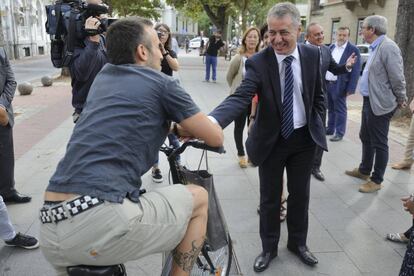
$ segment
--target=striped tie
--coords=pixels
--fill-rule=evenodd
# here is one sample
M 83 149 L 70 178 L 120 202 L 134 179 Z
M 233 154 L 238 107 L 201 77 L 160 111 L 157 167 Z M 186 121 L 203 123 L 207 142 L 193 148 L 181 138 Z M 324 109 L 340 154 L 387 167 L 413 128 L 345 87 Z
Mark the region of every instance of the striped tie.
M 294 83 L 294 79 L 291 64 L 294 58 L 293 56 L 287 56 L 283 61 L 285 64 L 285 80 L 284 93 L 282 111 L 282 126 L 281 133 L 283 138 L 287 139 L 291 135 L 294 130 L 293 111 L 293 99 Z

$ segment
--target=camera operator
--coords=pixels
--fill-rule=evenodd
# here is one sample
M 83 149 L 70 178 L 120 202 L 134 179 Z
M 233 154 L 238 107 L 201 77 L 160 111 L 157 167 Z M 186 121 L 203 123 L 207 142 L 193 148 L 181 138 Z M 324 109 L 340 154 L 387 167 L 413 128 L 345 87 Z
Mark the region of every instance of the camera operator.
M 105 38 L 103 34 L 98 34 L 96 35 L 88 36 L 82 41 L 75 46 L 73 59 L 69 66 L 70 72 L 72 79 L 72 104 L 74 108 L 73 119 L 74 123 L 77 122 L 82 111 L 91 86 L 97 74 L 107 62 L 107 58 L 105 42 Z M 91 16 L 86 19 L 85 24 L 85 30 L 98 30 L 103 27 L 101 25 L 101 19 L 105 18 L 106 14 L 102 14 L 99 16 L 93 17 Z M 101 0 L 88 0 L 87 4 L 101 4 Z

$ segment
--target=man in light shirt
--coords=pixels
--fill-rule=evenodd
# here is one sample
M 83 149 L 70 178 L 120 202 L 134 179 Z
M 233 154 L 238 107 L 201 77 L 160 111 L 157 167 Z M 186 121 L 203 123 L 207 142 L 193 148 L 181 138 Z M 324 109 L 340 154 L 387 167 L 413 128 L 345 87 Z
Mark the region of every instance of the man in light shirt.
M 337 29 L 336 42 L 329 47 L 332 53 L 333 60 L 339 64 L 345 63 L 347 58 L 353 53 L 356 53 L 357 57 L 357 61 L 352 71 L 337 76 L 328 71 L 326 74 L 326 83 L 328 102 L 328 114 L 327 135 L 335 135 L 329 139 L 330 141 L 335 142 L 342 140 L 346 130 L 347 112 L 346 100 L 347 96 L 354 94 L 358 82 L 360 71 L 360 53 L 357 47 L 350 43 L 349 40 L 350 31 L 348 27 L 341 27 Z
M 361 32 L 366 42 L 370 44 L 370 54 L 359 84 L 359 90 L 363 98 L 363 105 L 361 117 L 361 122 L 360 137 L 362 144 L 362 154 L 360 166 L 345 172 L 346 174 L 367 181 L 359 187 L 359 191 L 363 193 L 371 193 L 381 189 L 386 167 L 388 162 L 388 134 L 390 121 L 396 109 L 399 107 L 405 108 L 407 104 L 406 89 L 406 84 L 404 76 L 403 61 L 400 49 L 395 42 L 386 36 L 387 28 L 387 20 L 384 16 L 375 15 L 365 18 L 364 20 Z

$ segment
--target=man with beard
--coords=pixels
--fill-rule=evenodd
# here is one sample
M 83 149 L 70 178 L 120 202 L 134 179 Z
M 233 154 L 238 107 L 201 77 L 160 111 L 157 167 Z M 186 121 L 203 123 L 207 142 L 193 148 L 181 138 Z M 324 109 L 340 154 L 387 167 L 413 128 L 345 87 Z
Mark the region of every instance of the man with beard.
M 224 133 L 202 113 L 189 96 L 179 85 L 177 80 L 160 72 L 162 56 L 159 46 L 160 42 L 151 22 L 147 19 L 131 18 L 117 21 L 109 27 L 107 35 L 107 47 L 109 63 L 99 72 L 93 83 L 82 115 L 75 127 L 66 152 L 50 181 L 45 193 L 45 204 L 41 211 L 41 248 L 46 258 L 55 268 L 60 275 L 65 275 L 65 267 L 80 264 L 98 266 L 127 262 L 158 252 L 173 251 L 173 261 L 172 275 L 189 275 L 193 264 L 204 242 L 206 232 L 208 201 L 208 194 L 203 188 L 193 185 L 173 185 L 142 194 L 140 188 L 142 183 L 141 176 L 151 168 L 161 145 L 165 141 L 169 128 L 169 121 L 179 122 L 178 134 L 199 138 L 212 147 L 222 146 Z

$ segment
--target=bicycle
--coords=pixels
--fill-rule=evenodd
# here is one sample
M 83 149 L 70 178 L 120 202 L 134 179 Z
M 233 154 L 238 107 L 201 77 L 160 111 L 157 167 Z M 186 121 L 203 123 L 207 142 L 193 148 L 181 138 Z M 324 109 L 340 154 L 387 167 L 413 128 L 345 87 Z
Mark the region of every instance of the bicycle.
M 166 154 L 171 171 L 172 181 L 173 184 L 188 184 L 192 181 L 188 178 L 189 174 L 194 174 L 198 175 L 202 178 L 208 178 L 213 176 L 208 173 L 207 151 L 212 151 L 218 153 L 223 153 L 225 152 L 223 147 L 218 148 L 209 146 L 204 143 L 197 141 L 188 141 L 180 145 L 182 146 L 176 149 L 165 146 L 159 149 Z M 216 223 L 224 226 L 223 231 L 212 233 L 214 231 L 209 231 L 209 225 L 207 232 L 207 239 L 203 246 L 199 255 L 197 258 L 190 275 L 203 275 L 228 276 L 230 272 L 231 264 L 233 256 L 233 251 L 231 238 L 226 225 L 223 214 L 221 215 L 216 222 L 210 220 L 209 223 Z M 203 150 L 203 151 L 197 171 L 191 171 L 179 164 L 176 160 L 176 155 L 183 153 L 188 146 Z M 161 276 L 169 276 L 172 264 L 172 254 L 163 253 L 164 265 Z M 213 184 L 211 184 L 212 188 L 209 192 L 209 203 L 214 202 L 212 197 L 217 200 L 215 207 L 220 215 L 222 211 L 215 194 Z M 210 233 L 221 236 L 222 244 L 216 249 L 217 245 L 213 246 L 213 241 L 209 244 L 209 235 Z M 201 162 L 205 156 L 207 170 L 200 170 Z M 191 183 L 193 184 L 200 185 L 200 183 Z
M 225 225 L 224 231 L 218 234 L 225 240 L 225 244 L 220 248 L 213 250 L 208 241 L 205 242 L 190 274 L 195 276 L 202 275 L 229 276 L 233 254 L 232 241 L 223 216 L 221 216 L 221 224 Z M 203 152 L 197 172 L 203 172 L 204 175 L 206 171 L 200 171 L 201 161 L 205 155 L 207 167 L 208 167 L 206 151 L 211 151 L 221 153 L 225 152 L 223 147 L 218 148 L 209 146 L 204 143 L 197 141 L 187 141 L 177 148 L 169 147 L 165 145 L 160 148 L 160 151 L 164 152 L 168 159 L 173 184 L 179 184 L 177 183 L 188 184 L 185 174 L 190 171 L 184 167 L 179 165 L 176 156 L 184 152 L 188 146 L 203 150 Z M 68 276 L 126 276 L 127 274 L 124 264 L 118 264 L 107 266 L 98 266 L 80 265 L 67 267 Z M 169 276 L 173 262 L 171 253 L 163 253 L 163 267 L 161 276 Z M 140 193 L 146 193 L 145 189 L 141 189 Z M 219 212 L 222 212 L 218 204 Z

